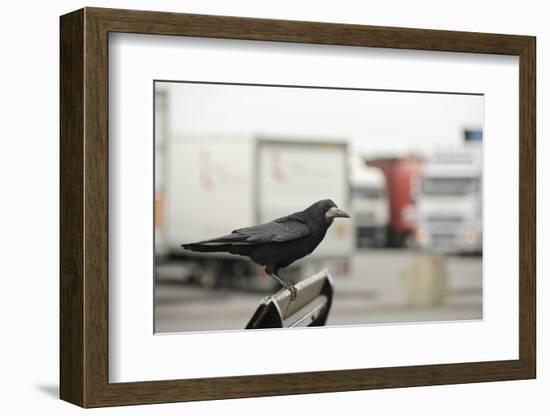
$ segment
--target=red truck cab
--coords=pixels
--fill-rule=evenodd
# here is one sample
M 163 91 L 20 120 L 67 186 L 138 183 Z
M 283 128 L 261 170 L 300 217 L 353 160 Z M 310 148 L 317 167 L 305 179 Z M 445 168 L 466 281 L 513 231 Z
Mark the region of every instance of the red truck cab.
M 379 168 L 384 174 L 387 184 L 390 215 L 390 219 L 388 229 L 388 245 L 394 247 L 401 247 L 406 245 L 410 237 L 414 237 L 416 230 L 416 220 L 415 215 L 413 191 L 421 176 L 424 162 L 422 158 L 415 156 L 409 156 L 401 158 L 375 158 L 366 160 L 367 165 Z

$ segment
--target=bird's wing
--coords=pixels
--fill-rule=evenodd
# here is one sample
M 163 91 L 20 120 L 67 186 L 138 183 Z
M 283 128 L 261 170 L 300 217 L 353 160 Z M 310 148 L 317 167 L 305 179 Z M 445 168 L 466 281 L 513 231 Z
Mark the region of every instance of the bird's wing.
M 238 239 L 241 244 L 260 244 L 274 242 L 283 242 L 293 240 L 310 234 L 310 228 L 300 218 L 293 216 L 288 216 L 280 218 L 268 223 L 262 224 L 256 226 L 243 228 L 235 230 L 229 235 L 234 235 Z

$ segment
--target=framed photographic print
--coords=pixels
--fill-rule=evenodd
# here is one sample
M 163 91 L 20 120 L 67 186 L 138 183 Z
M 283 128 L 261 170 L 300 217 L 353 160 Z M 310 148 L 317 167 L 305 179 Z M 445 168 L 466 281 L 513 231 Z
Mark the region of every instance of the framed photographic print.
M 61 17 L 61 294 L 60 398 L 83 407 L 92 407 L 523 379 L 536 377 L 535 290 L 535 37 L 92 8 L 84 8 Z

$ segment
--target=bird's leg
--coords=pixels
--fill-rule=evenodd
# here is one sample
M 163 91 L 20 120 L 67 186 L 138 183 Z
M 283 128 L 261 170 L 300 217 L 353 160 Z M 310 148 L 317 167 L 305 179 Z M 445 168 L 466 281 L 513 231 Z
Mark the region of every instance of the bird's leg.
M 266 273 L 267 273 L 284 287 L 288 290 L 290 291 L 291 295 L 290 300 L 293 301 L 296 299 L 297 295 L 297 290 L 294 284 L 290 281 L 278 275 L 278 270 L 274 270 L 268 267 L 266 267 Z

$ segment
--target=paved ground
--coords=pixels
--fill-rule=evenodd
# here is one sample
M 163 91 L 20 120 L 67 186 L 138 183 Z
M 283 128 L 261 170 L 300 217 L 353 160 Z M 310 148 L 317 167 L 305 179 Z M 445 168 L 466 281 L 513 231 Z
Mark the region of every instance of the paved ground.
M 358 252 L 352 259 L 351 274 L 334 276 L 335 295 L 328 325 L 346 325 L 408 322 L 482 319 L 482 257 L 451 256 L 441 261 L 436 258 L 423 256 L 414 251 L 369 249 Z M 156 289 L 156 300 L 155 323 L 157 332 L 171 332 L 240 329 L 245 326 L 261 298 L 269 294 L 231 289 L 205 289 L 192 284 L 176 283 L 162 283 Z

